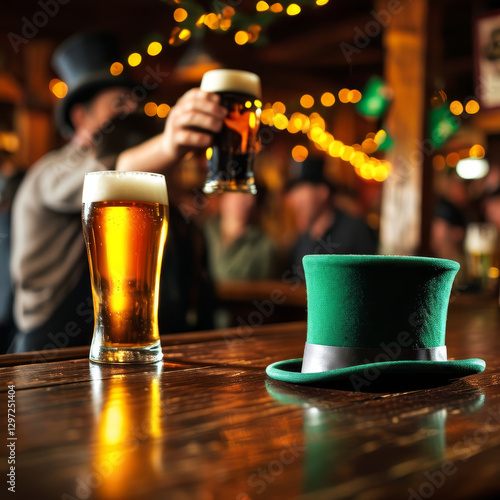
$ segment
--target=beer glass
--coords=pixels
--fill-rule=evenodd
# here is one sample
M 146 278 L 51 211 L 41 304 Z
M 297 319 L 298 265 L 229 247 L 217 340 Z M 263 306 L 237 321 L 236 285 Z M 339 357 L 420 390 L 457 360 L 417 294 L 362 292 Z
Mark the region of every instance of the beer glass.
M 84 183 L 82 221 L 90 269 L 94 311 L 94 330 L 89 359 L 96 362 L 111 363 L 152 363 L 163 359 L 158 326 L 158 306 L 161 263 L 168 227 L 168 198 L 165 177 L 159 174 L 136 172 L 101 171 L 86 174 Z
M 261 90 L 260 79 L 258 75 L 245 71 L 226 69 L 218 69 L 205 72 L 200 86 L 202 90 L 219 94 L 221 98 L 221 105 L 227 108 L 228 112 L 221 131 L 215 135 L 212 147 L 207 150 L 208 175 L 204 188 L 205 193 L 232 191 L 247 192 L 255 195 L 256 191 L 253 167 L 256 154 L 259 146 L 258 133 L 260 123 L 261 101 Z
M 483 291 L 496 287 L 496 276 L 491 276 L 491 270 L 497 265 L 497 256 L 498 234 L 496 227 L 492 223 L 485 222 L 483 223 L 469 223 L 466 230 L 464 245 L 466 257 L 467 274 L 470 285 L 476 286 Z

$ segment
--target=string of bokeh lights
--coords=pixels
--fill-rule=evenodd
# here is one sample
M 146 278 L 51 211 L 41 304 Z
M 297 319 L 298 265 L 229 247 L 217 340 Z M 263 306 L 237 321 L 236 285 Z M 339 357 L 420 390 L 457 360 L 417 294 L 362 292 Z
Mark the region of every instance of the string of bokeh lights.
M 387 178 L 391 171 L 391 165 L 389 161 L 372 156 L 387 139 L 387 132 L 383 129 L 368 134 L 360 144 L 348 145 L 337 139 L 328 131 L 324 117 L 316 110 L 308 114 L 304 112 L 315 106 L 316 101 L 312 95 L 306 93 L 300 97 L 300 106 L 304 111 L 295 111 L 287 115 L 285 104 L 281 102 L 267 103 L 263 106 L 260 119 L 262 123 L 279 131 L 286 131 L 291 134 L 305 134 L 313 146 L 334 158 L 340 159 L 351 164 L 356 174 L 364 180 L 382 182 Z M 186 42 L 192 37 L 192 25 L 198 29 L 207 28 L 214 31 L 227 32 L 237 24 L 232 22 L 236 15 L 236 10 L 226 4 L 219 12 L 195 13 L 195 19 L 190 11 L 196 3 L 192 2 L 175 0 L 174 3 L 180 5 L 173 12 L 173 18 L 177 25 L 172 28 L 168 42 L 169 46 L 177 46 Z M 285 14 L 289 16 L 296 16 L 302 12 L 302 7 L 294 2 L 284 6 L 282 2 L 269 3 L 264 1 L 258 1 L 255 6 L 256 14 L 245 29 L 235 29 L 233 40 L 238 45 L 254 43 L 258 40 L 263 27 L 258 21 L 261 14 Z M 444 155 L 436 155 L 433 159 L 433 166 L 437 170 L 456 166 L 459 160 L 468 157 L 483 158 L 485 154 L 484 148 L 477 144 L 468 149 L 464 149 Z M 343 88 L 337 92 L 337 99 L 332 92 L 324 92 L 319 98 L 322 107 L 329 108 L 339 102 L 343 104 L 356 103 L 363 99 L 360 90 Z M 449 110 L 455 116 L 476 114 L 479 110 L 479 104 L 473 99 L 469 99 L 464 105 L 456 100 L 450 103 Z M 166 118 L 171 108 L 168 103 L 157 103 L 150 101 L 144 105 L 143 112 L 150 117 Z M 59 99 L 66 96 L 68 89 L 66 83 L 56 78 L 49 83 L 49 90 Z M 295 161 L 303 162 L 311 152 L 306 146 L 298 144 L 292 148 L 291 155 Z M 163 52 L 163 44 L 158 41 L 151 41 L 144 52 L 152 58 Z M 132 52 L 127 58 L 126 63 L 131 67 L 137 67 L 144 61 L 140 52 Z M 124 71 L 124 63 L 117 61 L 110 66 L 110 73 L 116 77 Z M 330 0 L 314 0 L 309 2 L 319 7 L 326 5 Z
M 281 15 L 296 16 L 303 12 L 303 8 L 312 6 L 321 7 L 329 3 L 329 0 L 302 0 L 300 5 L 294 2 L 287 3 L 281 2 L 269 3 L 265 1 L 257 1 L 255 7 L 256 15 L 239 13 L 231 6 L 225 5 L 215 11 L 209 12 L 200 12 L 200 7 L 196 2 L 175 0 L 174 3 L 180 5 L 173 11 L 173 17 L 177 25 L 172 29 L 169 41 L 170 45 L 176 45 L 186 41 L 191 37 L 193 28 L 207 28 L 214 31 L 228 32 L 232 28 L 236 29 L 233 38 L 234 42 L 239 45 L 252 44 L 258 41 L 263 28 L 268 24 L 273 21 L 276 16 Z
M 286 107 L 284 103 L 278 101 L 271 104 L 265 104 L 261 114 L 261 122 L 265 125 L 271 126 L 278 130 L 296 134 L 300 133 L 305 134 L 313 146 L 334 158 L 338 158 L 350 163 L 354 168 L 356 174 L 366 180 L 372 180 L 383 183 L 391 171 L 391 166 L 388 161 L 369 156 L 375 152 L 388 136 L 384 129 L 367 135 L 361 144 L 348 145 L 337 139 L 327 129 L 325 120 L 321 113 L 314 111 L 309 114 L 299 111 L 294 111 L 290 116 L 286 116 Z M 361 92 L 355 88 L 351 90 L 344 88 L 338 92 L 338 100 L 343 104 L 359 102 L 362 97 Z M 291 154 L 295 161 L 302 162 L 309 156 L 309 148 L 299 144 L 293 147 Z M 321 105 L 328 108 L 332 106 L 337 102 L 332 92 L 325 92 L 320 97 Z M 304 110 L 314 107 L 314 98 L 309 94 L 304 94 L 299 101 Z
M 463 147 L 456 151 L 448 152 L 444 154 L 439 153 L 433 156 L 432 161 L 433 168 L 438 172 L 446 171 L 448 169 L 455 169 L 461 160 L 470 159 L 481 160 L 485 158 L 486 152 L 484 147 L 479 144 L 474 144 L 470 147 Z M 448 106 L 449 112 L 457 118 L 467 118 L 480 112 L 480 103 L 473 97 L 468 97 L 461 102 L 458 100 L 451 101 Z M 431 106 L 435 106 L 439 107 L 446 104 L 448 100 L 446 93 L 442 90 L 435 93 L 431 99 Z

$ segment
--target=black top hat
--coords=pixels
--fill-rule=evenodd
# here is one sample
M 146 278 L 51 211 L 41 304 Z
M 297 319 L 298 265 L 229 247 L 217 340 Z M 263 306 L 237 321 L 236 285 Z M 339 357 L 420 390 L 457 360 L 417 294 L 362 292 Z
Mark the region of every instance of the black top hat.
M 52 56 L 52 65 L 61 78 L 68 85 L 68 92 L 56 110 L 56 122 L 58 127 L 63 135 L 71 135 L 74 130 L 69 113 L 72 106 L 79 102 L 86 102 L 103 89 L 110 87 L 123 87 L 132 88 L 137 84 L 127 75 L 121 74 L 114 77 L 110 72 L 110 66 L 120 58 L 118 48 L 113 37 L 108 33 L 79 33 L 69 38 L 58 47 Z
M 308 158 L 301 162 L 295 161 L 292 162 L 290 170 L 290 178 L 286 184 L 285 189 L 289 191 L 299 184 L 307 182 L 313 184 L 323 184 L 327 186 L 333 194 L 334 190 L 334 186 L 324 177 L 324 160 L 321 158 L 311 157 L 313 158 Z

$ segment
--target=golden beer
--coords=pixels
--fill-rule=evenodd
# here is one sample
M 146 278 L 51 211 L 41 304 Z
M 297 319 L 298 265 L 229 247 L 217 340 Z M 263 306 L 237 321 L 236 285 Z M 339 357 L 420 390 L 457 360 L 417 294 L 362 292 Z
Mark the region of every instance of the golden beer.
M 228 112 L 221 131 L 215 135 L 212 147 L 207 150 L 207 158 L 208 174 L 204 189 L 206 193 L 229 191 L 240 191 L 255 194 L 256 190 L 253 169 L 255 157 L 259 146 L 258 134 L 260 122 L 261 102 L 261 91 L 260 78 L 256 74 L 244 71 L 225 69 L 219 69 L 206 72 L 199 87 L 203 90 L 220 94 L 220 104 L 227 108 Z
M 125 172 L 108 171 L 86 174 L 83 195 L 83 228 L 90 268 L 94 310 L 94 332 L 90 355 L 91 360 L 101 362 L 155 362 L 162 358 L 158 327 L 158 312 L 159 284 L 162 258 L 168 227 L 168 200 L 164 175 L 139 172 Z

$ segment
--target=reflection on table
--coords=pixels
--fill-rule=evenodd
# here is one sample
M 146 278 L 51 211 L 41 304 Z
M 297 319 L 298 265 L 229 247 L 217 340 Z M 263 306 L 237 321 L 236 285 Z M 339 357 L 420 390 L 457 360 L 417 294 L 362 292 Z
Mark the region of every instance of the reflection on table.
M 500 313 L 496 304 L 470 296 L 454 296 L 450 308 L 447 338 L 449 357 L 463 358 L 476 356 L 487 360 L 486 372 L 431 387 L 408 387 L 395 390 L 372 388 L 360 393 L 340 388 L 310 387 L 281 383 L 267 378 L 265 368 L 270 362 L 302 356 L 306 331 L 305 322 L 291 322 L 225 330 L 163 336 L 164 364 L 144 366 L 114 366 L 90 364 L 87 348 L 62 349 L 48 358 L 38 353 L 1 356 L 0 387 L 5 394 L 14 383 L 16 411 L 16 492 L 19 498 L 104 499 L 299 499 L 496 498 L 500 490 Z M 7 428 L 7 411 L 1 411 L 0 426 Z

